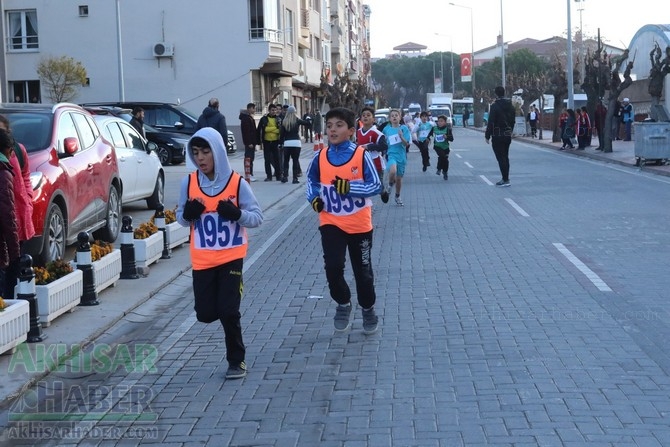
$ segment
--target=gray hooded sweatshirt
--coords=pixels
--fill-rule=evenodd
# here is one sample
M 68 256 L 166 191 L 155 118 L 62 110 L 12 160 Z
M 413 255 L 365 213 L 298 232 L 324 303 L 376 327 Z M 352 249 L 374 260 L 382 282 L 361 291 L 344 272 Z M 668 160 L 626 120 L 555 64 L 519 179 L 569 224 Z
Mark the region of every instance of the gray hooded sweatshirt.
M 206 127 L 199 130 L 192 136 L 187 145 L 186 154 L 194 165 L 198 166 L 192 154 L 191 143 L 193 137 L 200 137 L 207 141 L 211 147 L 214 158 L 214 167 L 215 175 L 212 181 L 198 169 L 198 176 L 200 187 L 205 194 L 213 196 L 221 192 L 228 183 L 232 173 L 221 134 L 216 130 L 210 127 Z M 242 227 L 251 228 L 260 226 L 263 220 L 262 210 L 248 183 L 244 179 L 240 183 L 238 202 L 241 212 L 241 216 L 238 222 Z M 180 196 L 176 213 L 177 221 L 183 226 L 188 227 L 192 224 L 183 218 L 184 205 L 188 199 L 188 193 L 189 175 L 182 179 L 180 190 Z

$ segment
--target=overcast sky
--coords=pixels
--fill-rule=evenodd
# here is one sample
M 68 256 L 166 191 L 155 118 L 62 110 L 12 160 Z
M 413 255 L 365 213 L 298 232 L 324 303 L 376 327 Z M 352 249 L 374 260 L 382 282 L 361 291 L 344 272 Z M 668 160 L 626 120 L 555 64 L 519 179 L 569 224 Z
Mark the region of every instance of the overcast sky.
M 428 53 L 435 51 L 452 51 L 457 54 L 471 52 L 471 30 L 470 9 L 448 5 L 451 0 L 363 0 L 371 9 L 371 55 L 375 58 L 393 53 L 393 47 L 410 41 L 428 46 Z M 633 0 L 629 2 L 609 0 L 585 0 L 581 3 L 570 0 L 573 33 L 579 29 L 581 7 L 581 21 L 585 36 L 597 36 L 598 28 L 605 43 L 621 48 L 628 47 L 635 33 L 646 24 L 670 23 L 670 4 L 665 0 Z M 556 36 L 567 36 L 567 18 L 568 0 L 502 0 L 504 41 L 513 42 L 526 38 L 541 40 Z M 500 0 L 463 0 L 452 2 L 471 8 L 474 25 L 474 51 L 495 45 L 501 27 Z

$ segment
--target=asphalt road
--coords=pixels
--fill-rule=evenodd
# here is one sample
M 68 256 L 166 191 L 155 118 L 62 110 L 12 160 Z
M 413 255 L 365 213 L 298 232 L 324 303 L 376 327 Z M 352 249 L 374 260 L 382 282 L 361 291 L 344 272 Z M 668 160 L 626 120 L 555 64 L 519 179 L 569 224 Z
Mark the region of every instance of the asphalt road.
M 89 421 L 71 425 L 79 436 L 68 440 L 67 445 L 137 445 L 151 441 L 162 445 L 313 446 L 629 445 L 665 445 L 670 437 L 670 358 L 667 292 L 670 288 L 668 274 L 670 179 L 633 168 L 580 158 L 516 140 L 511 147 L 511 188 L 492 186 L 500 177 L 493 154 L 480 132 L 456 128 L 448 182 L 433 171 L 421 172 L 419 152 L 410 152 L 402 194 L 404 208 L 374 200 L 374 241 L 372 252 L 381 329 L 371 337 L 362 334 L 360 312 L 355 303 L 352 328 L 341 334 L 332 331 L 334 306 L 328 295 L 316 218 L 299 189 L 286 190 L 286 200 L 254 235 L 245 267 L 245 295 L 241 312 L 250 374 L 241 381 L 224 381 L 225 349 L 219 324 L 200 324 L 194 319 L 188 272 L 175 281 L 184 287 L 146 314 L 141 333 L 122 325 L 106 335 L 121 346 L 151 346 L 153 355 L 149 371 L 106 368 L 86 374 L 54 374 L 22 397 L 31 404 L 21 408 L 45 427 L 53 427 L 38 407 L 46 398 L 91 416 Z M 14 445 L 31 445 L 35 439 L 13 437 Z M 53 437 L 43 445 L 60 445 L 63 440 Z

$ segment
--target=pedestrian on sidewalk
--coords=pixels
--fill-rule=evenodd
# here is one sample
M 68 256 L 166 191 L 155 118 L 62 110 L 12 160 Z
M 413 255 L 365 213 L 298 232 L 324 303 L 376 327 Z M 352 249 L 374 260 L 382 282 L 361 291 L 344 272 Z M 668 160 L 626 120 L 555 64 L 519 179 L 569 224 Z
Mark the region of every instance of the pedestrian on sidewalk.
M 590 147 L 592 144 L 593 125 L 591 118 L 589 114 L 586 106 L 581 106 L 582 116 L 584 120 L 585 132 L 585 147 Z
M 496 186 L 503 187 L 510 187 L 509 174 L 509 148 L 511 144 L 511 138 L 515 122 L 515 109 L 510 99 L 505 98 L 505 89 L 501 86 L 497 86 L 494 91 L 497 98 L 494 103 L 490 106 L 489 118 L 485 134 L 486 144 L 490 141 L 500 169 L 502 179 L 496 183 Z
M 401 123 L 401 116 L 400 111 L 396 109 L 391 109 L 389 117 L 389 122 L 381 129 L 385 136 L 388 144 L 386 177 L 388 178 L 388 184 L 384 184 L 381 198 L 385 204 L 395 184 L 395 201 L 398 206 L 404 206 L 403 202 L 400 196 L 405 169 L 407 161 L 407 148 L 410 144 L 411 136 L 409 128 L 405 125 Z
M 384 155 L 388 148 L 384 134 L 378 130 L 375 124 L 374 109 L 370 107 L 363 107 L 361 114 L 361 118 L 362 126 L 356 130 L 356 141 L 358 145 L 364 147 L 370 155 L 380 180 L 383 181 L 383 177 L 386 166 Z
M 35 234 L 33 219 L 33 190 L 31 180 L 31 172 L 28 155 L 25 147 L 13 138 L 9 121 L 6 116 L 0 114 L 0 128 L 9 134 L 13 142 L 13 149 L 9 157 L 9 163 L 12 167 L 13 179 L 13 198 L 20 249 L 22 253 L 25 245 Z M 5 277 L 5 289 L 0 288 L 0 296 L 13 300 L 15 288 L 20 272 L 20 258 L 13 258 L 4 273 Z
M 603 103 L 601 99 L 596 106 L 595 111 L 595 126 L 599 144 L 597 150 L 604 150 L 604 140 L 605 136 L 604 132 L 606 120 L 607 113 L 607 109 Z
M 314 139 L 318 141 L 322 141 L 323 137 L 323 118 L 321 113 L 318 109 L 314 117 L 313 128 Z
M 611 140 L 620 140 L 620 128 L 622 121 L 622 111 L 623 107 L 620 101 L 617 100 L 615 104 L 614 112 L 611 124 L 612 128 L 612 133 Z
M 182 179 L 177 214 L 180 224 L 191 229 L 190 240 L 190 252 L 192 267 L 194 306 L 198 321 L 208 323 L 219 321 L 224 331 L 228 368 L 225 375 L 225 379 L 238 379 L 246 376 L 245 349 L 242 336 L 240 305 L 243 287 L 243 260 L 247 253 L 248 243 L 246 229 L 260 226 L 263 220 L 261 208 L 248 183 L 237 173 L 231 169 L 222 137 L 215 129 L 207 127 L 197 131 L 188 142 L 186 154 L 198 169 Z
M 313 125 L 314 117 L 312 113 L 308 110 L 302 117 L 303 136 L 306 143 L 308 142 L 313 143 Z
M 428 113 L 424 111 L 420 113 L 420 120 L 418 125 L 415 125 L 412 131 L 414 137 L 413 142 L 419 149 L 422 157 L 422 171 L 425 172 L 430 165 L 429 146 L 430 142 L 430 135 L 434 125 L 428 121 Z
M 586 146 L 587 140 L 587 131 L 588 133 L 587 124 L 587 117 L 586 113 L 581 110 L 578 106 L 575 110 L 577 121 L 577 137 L 578 145 L 577 150 L 584 150 Z
M 463 113 L 463 127 L 468 127 L 468 123 L 470 116 L 470 111 L 468 107 L 466 106 Z
M 439 115 L 437 119 L 437 126 L 432 128 L 429 133 L 428 138 L 434 137 L 434 150 L 436 153 L 438 158 L 437 165 L 437 175 L 442 175 L 444 180 L 448 180 L 449 159 L 450 147 L 449 143 L 454 140 L 452 129 L 448 125 L 446 115 Z
M 622 108 L 622 120 L 624 124 L 625 128 L 625 136 L 624 141 L 631 141 L 632 137 L 631 133 L 632 129 L 632 124 L 634 120 L 634 113 L 632 104 L 630 104 L 629 98 L 624 98 Z
M 537 124 L 539 116 L 537 111 L 534 105 L 532 105 L 531 104 L 529 113 L 527 115 L 527 120 L 529 123 L 531 130 L 531 137 L 536 139 L 537 135 Z
M 18 260 L 20 256 L 20 252 L 19 231 L 17 227 L 17 218 L 14 200 L 15 195 L 14 188 L 14 176 L 21 176 L 19 172 L 14 172 L 11 164 L 10 159 L 14 146 L 14 141 L 10 133 L 4 129 L 0 129 L 0 196 L 2 199 L 0 202 L 0 271 L 2 271 L 0 287 L 0 291 L 6 299 L 14 299 L 14 289 L 15 285 L 5 284 L 5 270 L 14 264 L 18 265 Z M 10 289 L 12 294 L 6 294 Z
M 256 181 L 253 174 L 253 165 L 255 158 L 256 147 L 258 143 L 257 136 L 257 128 L 254 116 L 255 114 L 256 107 L 254 103 L 248 103 L 245 110 L 241 111 L 239 117 L 243 143 L 245 150 L 244 156 L 245 176 L 251 183 Z
M 233 148 L 229 146 L 227 125 L 225 116 L 219 111 L 220 105 L 218 98 L 211 98 L 208 102 L 208 106 L 204 108 L 197 121 L 196 129 L 200 129 L 206 127 L 210 127 L 216 129 L 221 134 L 227 153 L 232 153 L 236 151 Z
M 369 153 L 351 141 L 356 129 L 356 120 L 354 112 L 345 108 L 335 108 L 326 113 L 326 127 L 329 143 L 328 149 L 317 151 L 309 166 L 307 176 L 307 199 L 318 214 L 326 276 L 332 299 L 337 303 L 334 325 L 336 331 L 343 331 L 350 327 L 351 303 L 351 292 L 344 275 L 347 249 L 355 279 L 358 303 L 362 310 L 364 334 L 372 334 L 378 329 L 378 318 L 375 311 L 376 296 L 371 256 L 373 235 L 371 197 L 379 193 L 381 183 Z
M 281 179 L 282 183 L 287 183 L 288 179 L 289 161 L 292 160 L 293 184 L 299 184 L 298 178 L 301 173 L 299 158 L 301 147 L 301 142 L 299 133 L 301 126 L 306 126 L 307 122 L 298 118 L 296 114 L 296 110 L 294 106 L 289 106 L 280 128 L 280 147 L 283 147 L 283 166 L 282 171 L 283 175 Z M 310 133 L 311 131 L 311 123 L 310 125 Z
M 272 181 L 273 175 L 279 182 L 282 178 L 281 167 L 281 163 L 279 155 L 279 146 L 281 119 L 277 116 L 277 112 L 280 107 L 279 105 L 271 104 L 268 107 L 268 113 L 260 119 L 257 131 L 257 140 L 261 142 L 263 147 L 266 177 L 265 182 Z
M 575 148 L 574 144 L 575 134 L 575 128 L 577 121 L 577 117 L 573 109 L 566 109 L 566 115 L 565 122 L 561 136 L 563 144 L 561 148 L 562 150 L 567 148 L 571 149 Z

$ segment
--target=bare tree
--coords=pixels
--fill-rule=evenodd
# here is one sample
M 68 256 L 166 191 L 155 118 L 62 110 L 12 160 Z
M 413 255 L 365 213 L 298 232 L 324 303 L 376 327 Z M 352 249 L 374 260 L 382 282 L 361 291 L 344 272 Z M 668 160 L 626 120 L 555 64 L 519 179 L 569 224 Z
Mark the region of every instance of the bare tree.
M 623 75 L 624 79 L 623 82 L 620 77 L 620 68 L 624 61 L 628 59 L 629 51 L 627 48 L 622 55 L 616 58 L 610 58 L 610 68 L 613 65 L 610 78 L 610 88 L 608 98 L 608 108 L 605 122 L 604 137 L 605 139 L 603 148 L 603 152 L 607 153 L 612 152 L 612 126 L 617 100 L 621 93 L 633 83 L 632 79 L 630 75 L 634 62 L 634 58 L 628 62 Z
M 563 67 L 560 59 L 558 55 L 555 55 L 551 70 L 548 75 L 548 80 L 549 84 L 546 93 L 554 95 L 554 112 L 552 118 L 552 122 L 551 126 L 553 130 L 552 138 L 552 142 L 561 142 L 561 130 L 559 124 L 559 120 L 560 112 L 563 106 L 563 102 L 568 93 L 568 85 L 566 73 Z
M 663 82 L 665 77 L 670 71 L 670 46 L 667 46 L 665 52 L 665 58 L 661 59 L 662 52 L 658 43 L 656 43 L 649 55 L 650 56 L 651 68 L 649 78 L 648 92 L 652 98 L 651 105 L 651 118 L 658 121 L 657 111 L 657 107 L 661 102 L 660 100 L 663 88 Z
M 65 56 L 59 57 L 50 57 L 42 59 L 37 66 L 37 72 L 41 82 L 46 87 L 47 95 L 51 101 L 58 102 L 69 101 L 76 97 L 79 87 L 86 84 L 87 74 L 86 70 L 82 64 L 71 57 Z
M 369 95 L 369 89 L 365 81 L 351 79 L 346 75 L 336 77 L 332 85 L 328 84 L 326 79 L 322 76 L 320 88 L 324 95 L 325 101 L 331 108 L 338 107 L 343 107 L 348 108 L 358 114 L 364 106 L 364 101 Z

